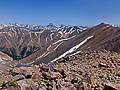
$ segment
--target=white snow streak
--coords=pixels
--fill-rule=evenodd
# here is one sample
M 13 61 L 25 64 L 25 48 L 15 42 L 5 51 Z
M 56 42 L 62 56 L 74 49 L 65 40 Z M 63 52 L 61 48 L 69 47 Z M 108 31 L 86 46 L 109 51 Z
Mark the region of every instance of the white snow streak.
M 32 37 L 31 32 L 29 32 L 30 36 L 30 39 Z
M 36 32 L 35 33 L 36 38 L 38 36 Z
M 51 33 L 50 36 L 51 42 L 53 39 L 53 37 L 54 33 Z
M 73 26 L 70 30 L 70 32 L 73 31 L 73 27 L 74 28 Z
M 46 44 L 48 40 L 48 37 L 46 37 Z
M 55 51 L 63 42 L 62 42 L 56 46 L 53 50 Z
M 69 38 L 58 40 L 57 42 L 53 43 L 53 45 L 59 43 L 59 42 L 68 40 L 73 38 L 77 35 L 75 35 Z
M 73 47 L 69 50 L 57 58 L 56 58 L 50 62 L 54 62 L 63 57 L 70 53 L 74 52 L 76 50 L 82 45 L 88 41 L 90 39 L 94 37 L 92 36 L 87 37 L 84 41 L 83 41 L 79 44 Z
M 71 56 L 75 55 L 79 53 L 81 53 L 81 51 L 77 51 L 79 52 L 76 52 L 70 55 Z

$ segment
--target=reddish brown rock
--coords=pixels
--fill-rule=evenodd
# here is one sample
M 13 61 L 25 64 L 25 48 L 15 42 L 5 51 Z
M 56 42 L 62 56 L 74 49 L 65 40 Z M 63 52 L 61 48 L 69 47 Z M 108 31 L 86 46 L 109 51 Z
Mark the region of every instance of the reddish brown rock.
M 19 85 L 14 84 L 9 86 L 4 87 L 1 89 L 0 90 L 22 90 Z
M 42 80 L 43 76 L 42 77 L 42 73 L 38 72 L 40 73 L 35 73 L 32 75 L 32 79 L 34 82 L 38 82 Z
M 36 72 L 40 72 L 38 71 L 40 70 L 34 67 L 15 67 L 13 70 L 14 73 L 19 74 L 27 75 L 31 75 Z

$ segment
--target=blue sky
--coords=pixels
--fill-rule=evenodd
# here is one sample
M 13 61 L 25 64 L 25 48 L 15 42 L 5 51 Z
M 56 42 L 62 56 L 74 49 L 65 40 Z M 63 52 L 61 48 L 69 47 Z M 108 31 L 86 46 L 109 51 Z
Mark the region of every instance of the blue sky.
M 112 24 L 120 24 L 120 0 L 0 0 L 0 23 L 14 23 L 33 24 L 40 24 L 45 25 L 49 23 L 59 24 L 74 25 L 93 25 L 97 24 L 101 22 L 104 22 Z

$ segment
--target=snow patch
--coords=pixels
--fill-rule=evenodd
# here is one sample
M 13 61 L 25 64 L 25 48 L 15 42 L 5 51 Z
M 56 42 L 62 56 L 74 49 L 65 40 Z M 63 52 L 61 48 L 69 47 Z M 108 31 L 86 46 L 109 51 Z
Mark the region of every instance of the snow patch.
M 109 27 L 111 26 L 107 26 L 105 27 Z
M 73 47 L 63 54 L 57 58 L 56 58 L 50 62 L 54 62 L 63 57 L 70 53 L 74 52 L 76 50 L 82 45 L 88 41 L 90 39 L 94 37 L 92 36 L 87 37 L 84 41 L 83 41 L 79 44 Z

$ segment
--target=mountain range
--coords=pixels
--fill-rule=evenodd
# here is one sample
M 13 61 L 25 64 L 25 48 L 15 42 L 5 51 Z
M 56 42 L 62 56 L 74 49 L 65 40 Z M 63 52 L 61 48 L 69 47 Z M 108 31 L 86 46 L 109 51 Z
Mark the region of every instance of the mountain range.
M 115 26 L 103 23 L 99 24 L 90 28 L 81 26 L 67 26 L 61 25 L 57 26 L 57 25 L 50 24 L 46 26 L 25 25 L 14 24 L 2 25 L 1 23 L 0 28 L 0 51 L 8 55 L 14 59 L 12 60 L 17 60 L 19 64 L 24 64 L 31 65 L 29 64 L 51 63 L 56 61 L 60 59 L 65 57 L 65 56 L 73 54 L 86 50 L 90 51 L 91 50 L 100 50 L 105 49 L 110 51 L 114 51 L 119 53 L 120 51 L 119 47 L 120 47 L 119 41 L 120 35 L 120 28 Z
M 76 26 L 67 26 L 61 25 L 57 26 L 57 25 L 50 24 L 46 26 L 24 25 L 13 24 L 3 25 L 1 23 L 0 28 L 0 51 L 1 51 L 7 54 L 13 58 L 15 60 L 19 60 L 27 57 L 27 58 L 32 56 L 32 60 L 31 61 L 34 59 L 35 61 L 35 59 L 44 55 L 48 55 L 48 53 L 52 53 L 52 52 L 56 51 L 57 47 L 61 46 L 64 41 L 67 41 L 75 37 L 81 33 L 81 32 L 87 28 L 88 27 Z M 22 60 L 20 61 L 25 61 L 23 60 Z M 27 62 L 29 62 L 28 60 Z M 37 54 L 39 55 L 36 55 Z
M 0 25 L 0 90 L 120 90 L 120 28 L 116 26 L 108 24 L 102 23 L 92 27 L 74 26 L 55 25 L 51 24 L 47 26 L 34 25 L 12 24 L 5 25 L 3 24 Z

